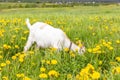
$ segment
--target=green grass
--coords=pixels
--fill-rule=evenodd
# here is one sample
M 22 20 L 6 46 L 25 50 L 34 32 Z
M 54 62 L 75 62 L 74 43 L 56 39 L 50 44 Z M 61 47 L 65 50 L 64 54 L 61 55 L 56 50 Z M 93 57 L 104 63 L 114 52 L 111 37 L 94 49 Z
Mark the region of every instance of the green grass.
M 25 79 L 25 76 L 28 77 L 32 79 L 33 80 L 40 80 L 42 79 L 38 76 L 43 73 L 47 74 L 47 79 L 50 80 L 77 80 L 77 77 L 82 77 L 80 80 L 84 80 L 83 77 L 79 74 L 84 70 L 82 69 L 87 70 L 86 68 L 90 67 L 89 68 L 88 74 L 82 73 L 86 79 L 88 77 L 90 78 L 86 80 L 93 80 L 92 74 L 94 74 L 94 72 L 98 72 L 100 74 L 100 78 L 97 79 L 100 80 L 104 80 L 102 79 L 113 80 L 118 80 L 120 77 L 120 25 L 120 6 L 111 5 L 109 6 L 100 6 L 96 7 L 88 6 L 82 6 L 70 8 L 32 8 L 26 9 L 28 8 L 19 9 L 21 8 L 15 9 L 2 9 L 0 12 L 0 80 L 4 78 L 8 78 L 10 80 L 20 80 Z M 78 44 L 79 41 L 83 42 L 86 48 L 86 50 L 85 54 L 81 55 L 80 56 L 77 52 L 73 52 L 69 53 L 63 50 L 64 51 L 57 52 L 52 49 L 41 49 L 37 50 L 35 49 L 35 45 L 32 46 L 30 50 L 26 55 L 22 53 L 24 47 L 29 33 L 27 26 L 26 28 L 25 19 L 29 18 L 31 23 L 33 24 L 34 22 L 39 21 L 45 22 L 55 27 L 60 28 L 63 30 L 74 43 Z M 55 77 L 55 75 L 49 76 L 48 74 L 50 70 L 55 70 L 59 75 Z M 40 70 L 41 66 L 46 68 L 46 72 L 41 72 Z M 58 62 L 54 64 L 48 62 L 54 60 Z M 91 64 L 94 69 L 89 66 L 88 64 Z M 10 65 L 8 61 L 7 63 L 6 60 L 10 60 Z M 13 56 L 18 58 L 14 59 L 13 61 Z M 21 73 L 25 74 L 21 76 Z M 117 59 L 115 58 L 118 57 Z M 22 61 L 23 58 L 23 63 Z

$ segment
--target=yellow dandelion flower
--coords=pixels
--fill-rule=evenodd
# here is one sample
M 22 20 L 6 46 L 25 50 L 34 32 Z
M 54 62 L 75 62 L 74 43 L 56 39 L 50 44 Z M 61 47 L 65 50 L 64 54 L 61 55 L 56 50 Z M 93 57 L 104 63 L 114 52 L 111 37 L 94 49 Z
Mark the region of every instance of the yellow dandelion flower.
M 89 64 L 87 64 L 87 67 L 85 67 L 92 71 L 94 71 L 94 69 L 93 65 Z
M 92 51 L 92 49 L 87 49 L 87 50 L 90 54 Z
M 84 68 L 80 71 L 79 75 L 80 73 L 80 76 L 88 75 L 89 68 L 88 70 L 88 68 Z
M 99 51 L 101 49 L 100 45 L 97 45 L 96 47 Z
M 119 44 L 120 44 L 120 40 L 116 40 L 116 43 Z
M 112 70 L 113 75 L 114 74 L 120 74 L 120 66 L 116 67 Z
M 102 65 L 102 61 L 99 61 L 99 65 Z
M 102 46 L 107 46 L 109 45 L 105 42 L 101 43 L 104 45 Z
M 59 75 L 60 74 L 56 71 L 54 70 L 52 70 L 48 72 L 48 74 L 51 78 L 51 76 L 54 77 L 58 77 Z
M 20 78 L 21 76 L 21 74 L 16 74 L 17 78 Z
M 22 62 L 25 60 L 23 58 L 19 58 L 19 61 Z
M 91 73 L 91 78 L 94 80 L 96 80 L 100 78 L 100 73 L 95 71 L 94 71 L 92 75 Z
M 25 33 L 23 34 L 28 34 L 30 32 L 27 30 L 23 32 Z
M 120 57 L 116 57 L 115 59 L 119 62 L 120 62 Z
M 3 29 L 1 30 L 0 31 L 0 37 L 1 37 L 5 36 L 2 34 L 6 31 Z
M 50 61 L 48 60 L 46 60 L 46 64 L 50 64 Z
M 12 59 L 15 60 L 16 58 L 16 56 L 12 56 Z
M 21 40 L 26 40 L 26 37 L 21 37 Z
M 3 47 L 5 49 L 10 49 L 12 47 L 10 45 L 4 44 Z
M 64 48 L 64 51 L 67 52 L 69 51 L 69 48 Z
M 0 59 L 3 59 L 3 56 L 0 55 Z
M 17 45 L 14 46 L 16 47 L 14 48 L 19 49 L 19 46 Z
M 45 72 L 46 70 L 46 68 L 42 67 L 40 68 L 40 72 Z
M 44 73 L 43 73 L 39 75 L 39 77 L 45 79 L 43 78 L 48 78 L 48 75 Z
M 24 80 L 32 80 L 30 78 L 25 76 L 23 79 Z
M 77 45 L 80 47 L 84 46 L 80 43 Z
M 2 79 L 3 80 L 8 80 L 8 77 L 7 76 L 3 76 Z
M 25 77 L 24 73 L 21 73 L 21 77 Z
M 51 51 L 56 51 L 58 49 L 56 48 L 51 48 Z
M 51 64 L 55 65 L 56 63 L 57 65 L 57 60 L 53 59 L 52 61 L 51 59 Z
M 78 73 L 75 78 L 77 79 L 75 80 L 81 80 L 80 77 L 80 75 Z
M 17 56 L 17 57 L 21 55 L 20 53 L 16 53 L 15 56 Z
M 85 79 L 86 80 L 90 78 L 89 76 L 91 73 L 92 75 L 94 71 L 95 71 L 93 66 L 90 64 L 87 65 L 87 66 L 80 71 L 79 75 L 79 79 Z
M 107 31 L 109 29 L 107 25 L 105 28 Z
M 113 50 L 114 48 L 110 46 L 109 49 L 109 50 Z
M 113 43 L 111 42 L 107 42 L 107 44 L 111 45 Z
M 67 74 L 67 78 L 70 79 L 72 78 L 72 75 L 71 74 Z
M 41 60 L 42 64 L 46 62 L 47 63 L 45 60 Z
M 76 53 L 71 52 L 70 51 L 70 56 L 73 57 L 77 56 L 74 54 Z
M 24 58 L 25 56 L 25 54 L 21 54 L 20 53 L 19 58 Z
M 9 66 L 10 62 L 9 60 L 8 60 L 6 60 L 6 64 L 8 64 Z
M 6 65 L 6 63 L 1 63 L 1 67 L 5 67 Z

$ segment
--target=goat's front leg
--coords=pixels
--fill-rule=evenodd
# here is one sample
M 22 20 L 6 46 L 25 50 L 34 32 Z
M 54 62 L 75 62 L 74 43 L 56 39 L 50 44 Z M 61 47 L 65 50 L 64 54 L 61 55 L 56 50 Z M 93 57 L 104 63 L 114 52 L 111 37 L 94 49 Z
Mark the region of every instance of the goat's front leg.
M 53 47 L 54 48 L 58 49 L 57 50 L 57 51 L 61 51 L 62 49 L 61 45 L 59 44 L 54 44 Z
M 26 44 L 24 48 L 24 52 L 28 51 L 28 50 L 34 42 L 32 37 L 28 37 L 27 43 Z

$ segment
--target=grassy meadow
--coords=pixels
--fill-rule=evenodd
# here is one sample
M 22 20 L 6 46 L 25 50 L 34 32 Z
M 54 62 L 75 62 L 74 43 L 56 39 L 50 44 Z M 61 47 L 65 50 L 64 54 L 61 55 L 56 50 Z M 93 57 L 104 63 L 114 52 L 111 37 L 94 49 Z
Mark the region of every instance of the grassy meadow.
M 112 5 L 108 5 L 110 6 L 99 6 L 95 7 L 89 6 L 82 6 L 70 8 L 29 8 L 9 9 L 1 9 L 0 12 L 0 80 L 119 80 L 120 78 L 120 6 Z M 68 36 L 71 40 L 72 41 L 78 45 L 81 46 L 80 42 L 83 42 L 86 48 L 86 50 L 85 54 L 81 55 L 80 55 L 76 52 L 72 52 L 68 53 L 68 49 L 64 49 L 63 51 L 57 52 L 55 48 L 53 48 L 41 49 L 37 50 L 34 44 L 27 53 L 23 54 L 23 49 L 26 43 L 29 32 L 29 31 L 25 23 L 26 18 L 29 18 L 31 23 L 32 24 L 37 21 L 41 21 L 49 24 L 55 27 L 62 29 Z

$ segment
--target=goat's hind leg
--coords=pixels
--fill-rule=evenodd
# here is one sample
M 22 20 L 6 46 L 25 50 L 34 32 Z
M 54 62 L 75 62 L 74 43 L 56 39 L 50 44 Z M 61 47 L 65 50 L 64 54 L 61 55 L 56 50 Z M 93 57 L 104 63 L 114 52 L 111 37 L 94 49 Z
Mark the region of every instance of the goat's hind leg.
M 33 37 L 28 37 L 27 43 L 26 44 L 24 48 L 24 52 L 28 51 L 31 46 L 34 42 L 32 38 Z

